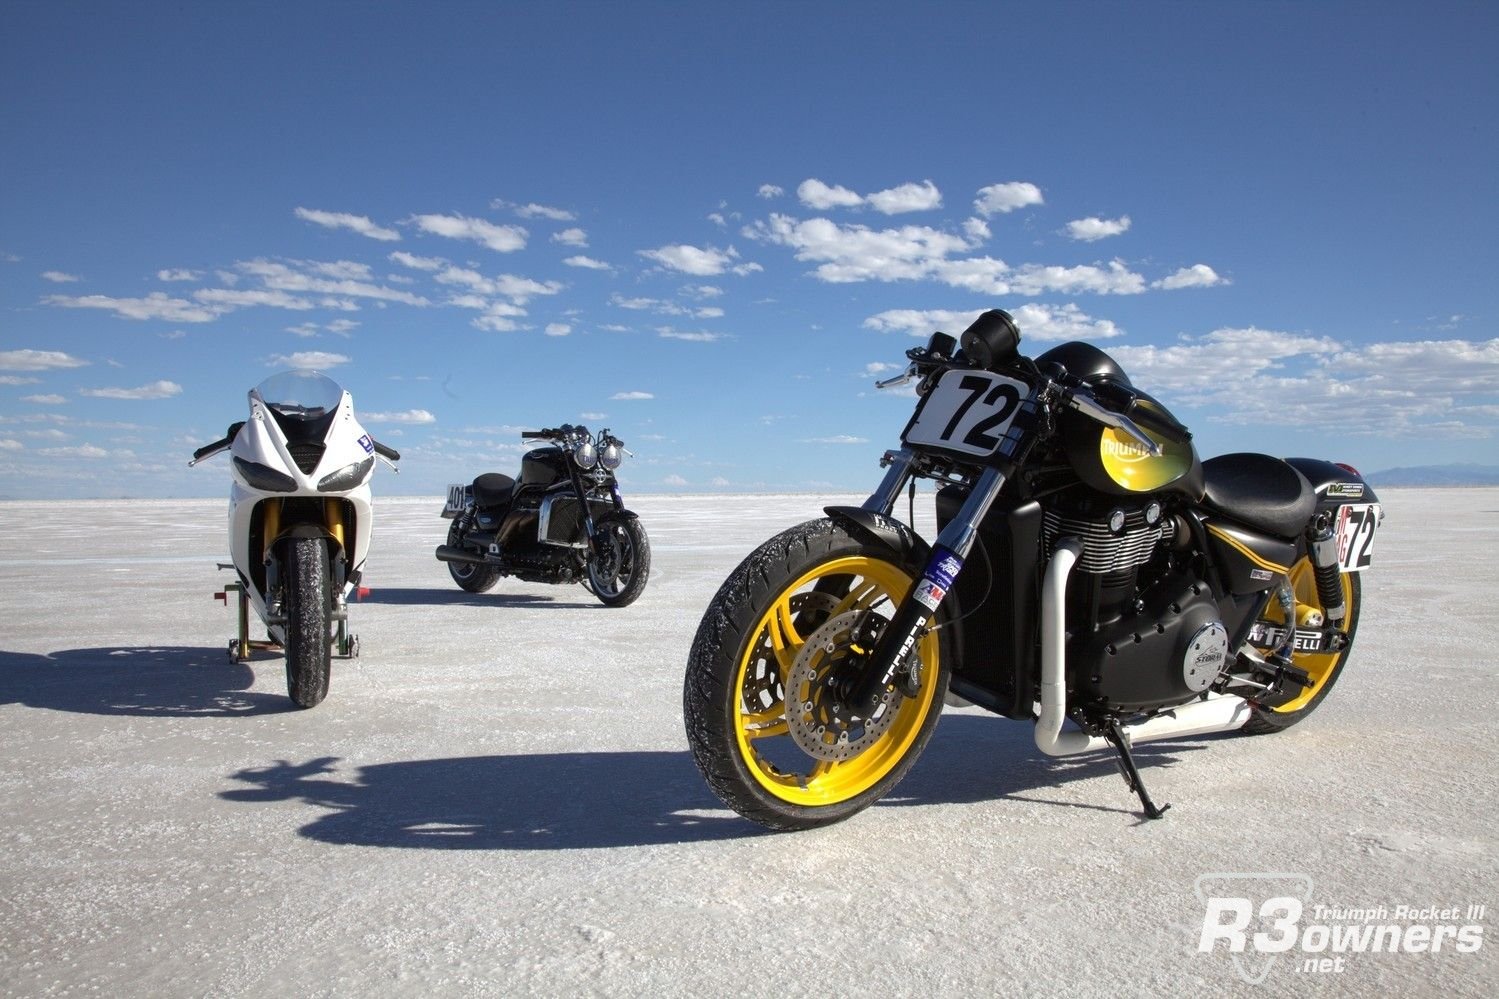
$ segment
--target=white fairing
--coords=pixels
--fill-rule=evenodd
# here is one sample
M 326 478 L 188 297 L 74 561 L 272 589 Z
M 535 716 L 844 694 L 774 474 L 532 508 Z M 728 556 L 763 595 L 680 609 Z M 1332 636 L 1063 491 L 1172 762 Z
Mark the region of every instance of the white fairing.
M 1064 756 L 1111 748 L 1107 741 L 1074 728 L 1062 729 L 1066 718 L 1065 597 L 1067 580 L 1082 549 L 1078 542 L 1069 538 L 1058 542 L 1043 581 L 1042 597 L 1040 705 L 1035 730 L 1036 746 L 1049 755 Z M 1194 736 L 1237 729 L 1247 722 L 1251 714 L 1248 703 L 1236 696 L 1209 695 L 1204 700 L 1196 700 L 1133 724 L 1121 726 L 1130 743 Z
M 335 413 L 323 439 L 326 450 L 311 473 L 301 473 L 288 448 L 287 438 L 268 407 L 278 399 L 265 399 L 261 393 L 275 378 L 248 392 L 249 416 L 230 446 L 231 458 L 253 463 L 289 477 L 295 488 L 276 492 L 253 484 L 233 459 L 229 509 L 229 527 L 231 558 L 258 616 L 266 620 L 266 595 L 257 588 L 251 560 L 259 554 L 251 551 L 251 527 L 258 504 L 296 498 L 347 500 L 354 508 L 353 536 L 345 538 L 350 574 L 364 566 L 372 528 L 370 480 L 374 466 L 353 481 L 352 488 L 319 491 L 318 482 L 341 469 L 373 459 L 373 441 L 354 415 L 351 395 L 325 377 L 308 372 L 299 374 L 327 383 L 321 388 L 337 392 L 336 401 L 328 400 Z M 267 624 L 273 639 L 284 639 L 279 626 Z M 347 584 L 341 600 L 350 588 Z

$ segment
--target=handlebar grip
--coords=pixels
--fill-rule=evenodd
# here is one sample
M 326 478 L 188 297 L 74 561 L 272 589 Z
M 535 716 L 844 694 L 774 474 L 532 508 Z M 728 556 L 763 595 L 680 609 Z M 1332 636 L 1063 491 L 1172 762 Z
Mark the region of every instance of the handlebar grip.
M 1171 417 L 1162 415 L 1145 406 L 1135 405 L 1128 415 L 1142 428 L 1156 433 L 1175 443 L 1184 444 L 1191 442 L 1193 438 L 1189 429 Z
M 203 446 L 193 452 L 193 461 L 200 461 L 227 446 L 230 442 L 230 437 L 224 437 L 219 440 Z
M 373 441 L 374 450 L 379 455 L 393 462 L 400 460 L 400 455 L 398 451 L 378 441 Z

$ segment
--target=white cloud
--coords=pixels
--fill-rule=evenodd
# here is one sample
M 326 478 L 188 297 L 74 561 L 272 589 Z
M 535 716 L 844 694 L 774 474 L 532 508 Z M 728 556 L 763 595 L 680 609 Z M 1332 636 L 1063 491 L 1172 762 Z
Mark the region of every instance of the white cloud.
M 395 289 L 358 279 L 360 265 L 338 262 L 321 264 L 314 262 L 292 261 L 299 266 L 315 273 L 307 273 L 280 262 L 258 258 L 254 260 L 236 263 L 240 271 L 260 279 L 267 288 L 290 292 L 312 292 L 328 295 L 396 302 L 414 306 L 426 306 L 431 303 L 426 299 L 405 290 Z M 333 302 L 325 301 L 319 304 L 334 306 Z
M 156 400 L 168 398 L 181 394 L 182 390 L 181 386 L 171 381 L 160 380 L 149 384 L 134 388 L 108 388 L 80 390 L 80 394 L 88 397 L 121 400 Z
M 979 243 L 991 238 L 991 231 L 988 223 L 981 219 L 974 217 L 969 217 L 963 224 L 964 232 L 972 242 Z
M 1145 278 L 1131 271 L 1121 260 L 1113 260 L 1106 268 L 1090 265 L 1067 267 L 1052 265 L 1025 265 L 1016 271 L 1010 282 L 1010 288 L 1018 294 L 1031 295 L 1053 292 L 1072 294 L 1088 292 L 1100 294 L 1138 294 L 1146 289 Z
M 558 322 L 547 324 L 544 331 L 547 336 L 560 337 L 569 335 L 572 331 L 571 325 Z
M 860 445 L 869 443 L 869 439 L 845 434 L 823 437 L 802 439 L 797 443 L 829 445 Z
M 675 487 L 680 487 L 688 485 L 688 480 L 677 474 L 672 474 L 665 477 L 662 481 L 663 485 Z
M 12 438 L 0 438 L 0 451 L 15 451 L 24 450 L 25 447 L 23 443 Z
M 551 236 L 551 241 L 562 245 L 580 248 L 588 247 L 587 233 L 581 228 L 572 227 L 559 231 Z
M 712 318 L 721 318 L 724 314 L 724 310 L 718 307 L 698 306 L 685 306 L 674 302 L 646 297 L 625 297 L 615 292 L 610 299 L 610 304 L 633 311 L 649 311 L 660 315 L 681 316 L 703 319 Z
M 641 391 L 622 391 L 616 393 L 610 397 L 611 400 L 618 401 L 633 401 L 650 400 L 655 398 L 653 393 Z
M 667 269 L 696 276 L 711 276 L 723 273 L 738 255 L 733 248 L 723 251 L 711 246 L 702 248 L 684 244 L 674 244 L 655 249 L 636 251 L 641 255 L 656 262 Z
M 798 198 L 806 206 L 819 211 L 837 207 L 856 207 L 864 204 L 864 199 L 854 191 L 837 185 L 830 186 L 815 178 L 809 178 L 799 185 L 797 191 Z
M 143 298 L 117 298 L 100 295 L 74 297 L 53 295 L 44 299 L 48 304 L 65 308 L 99 309 L 113 311 L 118 317 L 140 320 L 163 320 L 171 322 L 196 323 L 213 321 L 219 315 L 214 311 L 182 299 L 172 298 L 160 292 L 154 292 Z
M 981 215 L 989 218 L 995 214 L 1008 213 L 1027 206 L 1044 204 L 1044 199 L 1040 190 L 1036 185 L 1028 182 L 1008 182 L 987 186 L 980 189 L 973 208 Z
M 1117 219 L 1108 220 L 1095 217 L 1089 217 L 1067 222 L 1067 234 L 1074 240 L 1090 242 L 1122 234 L 1131 227 L 1131 219 L 1127 214 Z
M 495 224 L 486 220 L 457 215 L 424 214 L 413 217 L 412 221 L 422 231 L 449 238 L 475 241 L 497 252 L 507 253 L 525 248 L 528 235 L 527 229 L 517 226 Z
M 359 415 L 360 422 L 369 423 L 420 425 L 433 424 L 437 422 L 436 417 L 430 412 L 424 409 L 411 409 L 405 411 L 383 412 L 369 412 L 361 411 Z
M 38 371 L 84 367 L 90 363 L 63 352 L 28 349 L 18 350 L 0 351 L 0 370 L 19 371 Z M 18 381 L 9 384 L 23 384 Z
M 579 419 L 590 421 L 600 421 L 608 418 L 608 414 L 603 412 L 593 411 L 579 413 Z
M 164 282 L 188 282 L 197 281 L 202 278 L 202 272 L 188 269 L 164 269 L 157 272 L 157 279 Z
M 264 306 L 297 311 L 303 311 L 315 308 L 317 303 L 305 298 L 293 296 L 284 291 L 268 289 L 201 289 L 193 293 L 193 297 L 216 308 L 221 312 L 240 307 Z
M 1167 277 L 1152 283 L 1152 287 L 1169 290 L 1197 287 L 1209 287 L 1229 283 L 1206 264 L 1197 264 L 1190 267 L 1180 269 Z
M 464 286 L 481 295 L 506 297 L 519 305 L 538 295 L 554 295 L 563 290 L 564 284 L 555 281 L 541 282 L 515 275 L 503 274 L 493 278 L 488 278 L 471 269 L 450 266 L 434 277 L 436 281 L 443 284 Z
M 40 379 L 32 377 L 27 377 L 10 375 L 0 376 L 0 385 L 19 386 L 25 385 L 40 384 Z
M 704 331 L 682 331 L 669 327 L 661 327 L 657 329 L 658 337 L 689 342 L 710 343 L 718 342 L 727 338 L 727 334 Z
M 67 401 L 66 397 L 56 394 L 38 394 L 34 395 L 21 396 L 21 401 L 37 404 L 50 405 L 65 404 Z
M 773 199 L 783 196 L 785 192 L 783 188 L 779 186 L 771 184 L 762 184 L 757 191 L 757 196 L 763 199 Z
M 1021 332 L 1023 340 L 1059 341 L 1080 339 L 1089 340 L 1109 339 L 1123 334 L 1111 320 L 1093 318 L 1073 304 L 1053 305 L 1026 303 L 1009 310 Z M 901 331 L 924 339 L 937 330 L 958 337 L 984 310 L 889 310 L 870 317 L 863 321 L 864 327 L 884 332 Z
M 299 207 L 295 209 L 296 217 L 327 228 L 345 228 L 369 238 L 381 241 L 395 241 L 401 238 L 398 232 L 378 226 L 366 216 L 310 209 Z
M 613 269 L 611 265 L 584 255 L 571 256 L 561 261 L 566 265 L 580 268 L 603 271 L 609 271 Z
M 752 273 L 762 272 L 765 269 L 759 263 L 751 262 L 735 265 L 731 270 L 734 275 L 741 276 L 745 276 Z
M 347 363 L 351 360 L 348 356 L 336 353 L 317 351 L 303 351 L 285 355 L 272 355 L 269 364 L 274 367 L 316 369 L 322 370 L 332 368 Z
M 97 447 L 91 444 L 75 446 L 41 449 L 36 453 L 49 457 L 69 457 L 94 459 L 112 457 L 118 457 L 127 452 L 116 452 Z
M 875 230 L 859 225 L 841 225 L 824 218 L 801 220 L 773 213 L 768 220 L 758 221 L 745 229 L 746 235 L 759 240 L 793 248 L 797 260 L 819 263 L 814 274 L 825 282 L 838 283 L 872 280 L 888 281 L 918 279 L 931 275 L 935 266 L 953 253 L 969 249 L 968 243 L 961 237 L 925 226 L 906 226 L 896 229 Z
M 390 260 L 412 269 L 427 271 L 437 271 L 449 265 L 445 259 L 437 257 L 422 257 L 403 251 L 394 251 L 389 256 Z
M 573 212 L 566 210 L 534 203 L 513 206 L 517 215 L 524 218 L 534 218 L 538 217 L 556 221 L 573 221 L 577 218 Z M 505 202 L 496 202 L 490 207 L 505 207 Z
M 887 215 L 940 208 L 942 204 L 941 193 L 929 179 L 919 183 L 908 183 L 868 195 L 866 200 L 870 206 Z
M 701 300 L 720 297 L 724 294 L 723 288 L 713 285 L 685 285 L 678 291 L 681 295 Z
M 78 276 L 54 270 L 42 272 L 41 277 L 49 282 L 58 283 L 74 283 L 82 280 Z

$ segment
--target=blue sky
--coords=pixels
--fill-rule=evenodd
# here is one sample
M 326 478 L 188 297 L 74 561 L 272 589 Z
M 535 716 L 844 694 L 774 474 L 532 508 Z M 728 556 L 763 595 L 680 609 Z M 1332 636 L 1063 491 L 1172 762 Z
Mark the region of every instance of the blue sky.
M 404 452 L 403 475 L 381 477 L 376 492 L 438 493 L 446 482 L 518 466 L 520 428 L 571 421 L 612 427 L 639 455 L 621 471 L 628 491 L 868 490 L 909 413 L 911 397 L 871 387 L 933 328 L 957 332 L 983 308 L 1014 312 L 1033 353 L 1069 337 L 1094 341 L 1193 427 L 1203 455 L 1238 449 L 1331 457 L 1366 469 L 1493 459 L 1499 418 L 1499 343 L 1495 329 L 1499 73 L 1488 49 L 1499 30 L 1493 4 L 449 4 L 80 4 L 13 1 L 0 6 L 0 495 L 19 497 L 216 495 L 228 488 L 222 467 L 185 468 L 189 452 L 244 415 L 244 392 L 280 367 L 310 363 L 344 383 L 373 433 Z

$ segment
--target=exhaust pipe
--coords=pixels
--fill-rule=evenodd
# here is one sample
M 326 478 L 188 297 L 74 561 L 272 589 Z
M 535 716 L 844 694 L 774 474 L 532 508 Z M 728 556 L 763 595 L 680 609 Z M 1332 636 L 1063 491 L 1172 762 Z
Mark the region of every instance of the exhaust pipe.
M 442 545 L 437 548 L 435 552 L 436 558 L 441 561 L 481 565 L 488 564 L 485 557 L 454 546 Z
M 1058 542 L 1042 583 L 1040 712 L 1035 728 L 1035 743 L 1041 751 L 1053 756 L 1065 756 L 1112 748 L 1107 739 L 1091 736 L 1077 729 L 1061 730 L 1066 717 L 1066 658 L 1065 598 L 1067 581 L 1083 549 L 1076 539 L 1068 538 Z M 1238 729 L 1251 717 L 1249 703 L 1236 696 L 1210 694 L 1206 700 L 1194 701 L 1133 724 L 1120 726 L 1131 743 L 1186 737 Z

